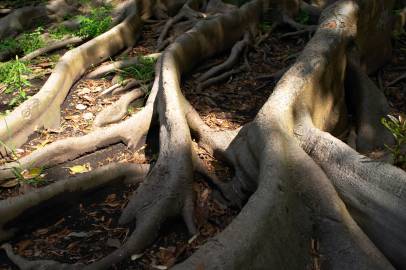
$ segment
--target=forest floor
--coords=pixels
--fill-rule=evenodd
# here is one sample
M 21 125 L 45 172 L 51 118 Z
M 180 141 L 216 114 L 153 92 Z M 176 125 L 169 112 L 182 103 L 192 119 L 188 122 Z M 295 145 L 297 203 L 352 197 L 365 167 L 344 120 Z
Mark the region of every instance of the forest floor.
M 119 247 L 128 236 L 131 228 L 118 225 L 118 218 L 128 199 L 137 186 L 117 186 L 95 193 L 76 204 L 66 203 L 66 207 L 63 211 L 44 213 L 40 219 L 27 220 L 27 231 L 14 238 L 11 243 L 17 253 L 30 259 L 52 259 L 60 262 L 73 263 L 79 261 L 87 264 L 100 259 Z M 200 90 L 196 87 L 196 79 L 200 73 L 198 71 L 183 78 L 183 93 L 209 126 L 218 130 L 235 129 L 252 120 L 272 92 L 277 80 L 266 76 L 282 70 L 292 64 L 309 39 L 308 35 L 281 37 L 287 32 L 293 29 L 279 27 L 257 48 L 250 48 L 245 61 L 243 56 L 236 67 L 242 70 L 225 81 Z M 182 220 L 174 220 L 166 223 L 159 237 L 152 246 L 142 254 L 136 254 L 116 267 L 116 269 L 167 269 L 174 264 L 186 258 L 207 240 L 218 233 L 228 225 L 236 214 L 238 210 L 228 208 L 213 196 L 215 192 L 200 174 L 196 174 L 194 184 L 196 195 L 195 213 L 200 235 L 191 239 Z M 92 125 L 95 116 L 105 107 L 118 99 L 119 95 L 99 96 L 100 92 L 111 86 L 113 75 L 109 75 L 101 79 L 82 79 L 73 86 L 62 107 L 62 124 L 58 130 L 37 130 L 27 143 L 15 151 L 16 157 L 21 157 L 58 139 L 86 134 L 95 128 Z M 143 147 L 136 152 L 131 151 L 123 143 L 110 146 L 95 154 L 86 155 L 60 166 L 56 166 L 42 171 L 43 177 L 39 181 L 32 182 L 13 179 L 0 186 L 0 200 L 26 193 L 46 185 L 66 176 L 90 170 L 112 162 L 153 163 L 157 158 Z M 394 53 L 392 61 L 371 77 L 385 94 L 391 107 L 391 113 L 396 116 L 406 112 L 406 80 L 390 85 L 397 78 L 406 72 L 406 37 L 402 36 L 394 41 Z M 66 52 L 65 49 L 34 59 L 29 66 L 37 76 L 31 80 L 30 96 L 34 94 L 46 80 L 51 72 L 56 60 Z M 153 54 L 162 24 L 146 24 L 139 40 L 132 50 L 111 60 L 123 59 L 130 56 Z M 225 181 L 232 175 L 232 170 L 209 155 L 202 149 L 198 149 L 199 155 L 206 161 L 206 165 Z M 11 96 L 3 93 L 0 96 L 0 113 L 6 113 Z M 6 257 L 4 253 L 0 252 L 0 269 L 16 269 Z M 224 61 L 227 56 L 226 52 L 201 65 L 208 66 Z M 144 100 L 138 100 L 131 105 L 129 114 L 136 113 L 143 105 Z M 11 158 L 3 158 L 0 163 L 8 162 Z

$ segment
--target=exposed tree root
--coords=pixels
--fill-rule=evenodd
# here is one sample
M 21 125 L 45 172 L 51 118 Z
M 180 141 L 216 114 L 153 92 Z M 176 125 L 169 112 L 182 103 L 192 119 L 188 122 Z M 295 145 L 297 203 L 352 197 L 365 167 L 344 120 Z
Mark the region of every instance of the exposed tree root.
M 138 64 L 139 62 L 139 57 L 134 57 L 132 58 L 131 58 L 119 61 L 106 65 L 101 66 L 97 68 L 93 71 L 87 74 L 85 77 L 89 79 L 95 79 L 100 78 L 108 74 L 127 67 Z M 146 55 L 142 57 L 157 59 L 160 55 L 160 53 L 155 53 L 147 55 Z
M 244 71 L 245 67 L 240 68 L 227 71 L 219 75 L 208 79 L 198 84 L 197 88 L 200 90 L 204 88 L 206 88 L 212 85 L 226 80 L 232 76 L 232 75 L 240 73 L 243 71 Z
M 239 57 L 244 50 L 250 43 L 250 33 L 246 32 L 243 39 L 235 44 L 232 49 L 230 54 L 227 60 L 223 62 L 223 63 L 212 68 L 203 74 L 197 79 L 199 82 L 203 82 L 207 80 L 221 72 L 226 71 L 233 67 L 239 59 Z
M 157 46 L 158 50 L 162 50 L 167 44 L 165 41 L 168 34 L 173 25 L 174 25 L 184 19 L 189 19 L 189 20 L 197 18 L 202 18 L 206 16 L 202 13 L 195 11 L 194 8 L 198 8 L 200 0 L 188 0 L 183 6 L 181 10 L 172 18 L 168 20 L 162 30 L 157 42 Z
M 395 142 L 393 136 L 381 123 L 381 119 L 389 114 L 389 106 L 384 95 L 371 80 L 371 79 L 357 67 L 353 65 L 348 65 L 348 70 L 346 78 L 347 82 L 346 87 L 351 100 L 351 108 L 354 108 L 357 138 L 356 142 L 357 150 L 363 153 L 377 149 L 383 149 L 385 144 L 391 145 Z
M 0 242 L 8 239 L 28 225 L 23 222 L 29 220 L 38 214 L 40 210 L 47 209 L 58 208 L 58 204 L 68 204 L 78 200 L 86 193 L 112 184 L 116 184 L 120 182 L 131 183 L 140 183 L 145 177 L 149 169 L 149 165 L 128 163 L 114 163 L 96 169 L 90 172 L 73 177 L 58 181 L 45 187 L 20 196 L 7 199 L 0 202 L 0 212 L 2 218 L 0 222 Z
M 293 20 L 293 19 L 286 15 L 284 15 L 283 18 L 283 23 L 284 23 L 299 31 L 300 30 L 305 30 L 309 32 L 314 32 L 319 27 L 316 25 L 307 25 L 299 23 Z
M 138 14 L 140 10 L 135 10 L 127 19 L 107 32 L 68 52 L 61 58 L 50 77 L 38 93 L 22 104 L 1 120 L 0 127 L 0 139 L 3 143 L 11 148 L 21 146 L 32 132 L 38 128 L 44 126 L 48 128 L 59 126 L 60 120 L 60 106 L 74 82 L 79 79 L 89 66 L 99 63 L 126 47 L 134 45 L 136 35 L 133 35 L 141 28 L 141 20 Z M 1 152 L 4 152 L 4 147 L 2 147 Z
M 77 265 L 62 265 L 56 262 L 27 262 L 32 269 L 106 269 L 132 255 L 140 253 L 153 242 L 163 222 L 171 217 L 182 216 L 191 234 L 197 233 L 193 219 L 193 169 L 198 170 L 210 178 L 219 188 L 230 204 L 242 207 L 241 212 L 224 231 L 209 241 L 190 257 L 172 269 L 179 270 L 204 269 L 309 269 L 312 265 L 317 269 L 352 269 L 360 270 L 405 268 L 406 240 L 404 230 L 406 223 L 406 173 L 390 165 L 373 161 L 361 155 L 334 137 L 348 131 L 348 111 L 354 111 L 357 118 L 357 148 L 363 148 L 362 144 L 380 132 L 377 125 L 370 133 L 363 130 L 362 125 L 374 126 L 382 111 L 373 109 L 369 116 L 363 111 L 364 107 L 386 104 L 358 65 L 367 71 L 385 58 L 366 59 L 378 54 L 369 44 L 377 26 L 385 28 L 382 16 L 392 9 L 393 1 L 367 0 L 346 0 L 338 1 L 323 11 L 319 28 L 295 63 L 282 77 L 271 96 L 261 109 L 254 120 L 239 130 L 227 132 L 213 131 L 206 125 L 182 94 L 180 87 L 181 75 L 193 69 L 199 62 L 231 47 L 242 38 L 247 28 L 258 24 L 263 10 L 268 10 L 267 1 L 253 0 L 238 9 L 199 23 L 191 30 L 177 38 L 163 53 L 158 64 L 153 90 L 145 108 L 124 122 L 92 133 L 103 139 L 101 143 L 93 141 L 87 143 L 85 152 L 127 136 L 138 142 L 141 135 L 146 133 L 152 124 L 151 119 L 159 121 L 159 158 L 123 211 L 118 223 L 125 224 L 136 221 L 136 228 L 124 245 L 101 260 L 86 266 Z M 234 168 L 235 174 L 230 182 L 222 183 L 202 165 L 192 147 L 192 133 L 197 139 L 198 143 L 212 155 L 222 157 Z M 58 162 L 78 156 L 79 150 L 64 149 L 51 155 L 46 153 L 59 143 L 53 143 L 46 150 L 40 150 L 27 157 L 23 164 Z M 25 260 L 12 254 L 10 246 L 2 246 L 14 260 Z M 310 245 L 318 245 L 318 254 L 309 254 Z M 33 192 L 12 200 L 25 200 Z M 359 59 L 358 63 L 348 63 L 348 58 Z M 358 51 L 351 50 L 352 43 L 357 43 Z M 350 104 L 361 105 L 360 112 Z M 374 28 L 367 32 L 359 31 L 368 27 Z M 107 131 L 113 135 L 101 135 Z M 19 218 L 17 212 L 12 219 Z
M 141 97 L 145 94 L 143 90 L 138 88 L 122 95 L 119 100 L 102 110 L 96 117 L 93 124 L 98 127 L 106 125 L 117 122 L 127 115 L 129 105 L 135 100 Z
M 130 78 L 112 85 L 112 86 L 106 89 L 100 93 L 100 96 L 104 96 L 109 94 L 112 93 L 117 93 L 125 91 L 140 85 L 142 83 L 137 80 L 132 78 Z
M 406 73 L 403 74 L 387 84 L 386 83 L 386 87 L 390 87 L 405 79 L 406 79 Z
M 403 269 L 406 265 L 406 236 L 404 232 L 404 225 L 406 221 L 406 194 L 404 188 L 406 184 L 406 173 L 402 170 L 385 163 L 374 161 L 359 154 L 344 143 L 327 133 L 316 129 L 299 131 L 301 144 L 306 151 L 322 168 L 337 189 L 355 220 L 368 236 L 393 263 L 398 269 Z
M 30 53 L 21 58 L 21 60 L 25 61 L 29 61 L 37 57 L 50 52 L 72 45 L 76 45 L 80 44 L 84 42 L 84 39 L 79 37 L 71 37 L 73 38 L 69 38 L 59 41 L 58 41 L 47 46 L 48 47 L 41 48 Z
M 94 152 L 96 150 L 121 141 L 125 143 L 130 147 L 134 148 L 141 145 L 144 138 L 149 129 L 152 116 L 152 102 L 150 102 L 140 111 L 128 119 L 118 124 L 96 130 L 86 135 L 79 137 L 73 137 L 54 142 L 20 159 L 18 162 L 6 164 L 0 168 L 0 181 L 6 179 L 14 177 L 12 168 L 17 167 L 23 169 L 28 169 L 34 167 L 39 167 L 43 166 L 50 167 L 81 156 L 86 153 Z

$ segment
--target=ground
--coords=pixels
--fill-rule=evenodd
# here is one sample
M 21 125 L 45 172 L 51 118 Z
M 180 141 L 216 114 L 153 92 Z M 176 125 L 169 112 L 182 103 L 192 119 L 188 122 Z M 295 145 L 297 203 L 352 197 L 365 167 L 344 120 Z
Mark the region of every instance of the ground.
M 129 198 L 138 185 L 123 184 L 95 192 L 78 203 L 67 204 L 63 211 L 48 213 L 41 213 L 41 217 L 29 221 L 25 231 L 20 233 L 10 241 L 16 253 L 30 259 L 48 259 L 66 263 L 82 262 L 88 264 L 103 258 L 121 245 L 128 237 L 131 227 L 117 224 L 122 209 L 127 205 Z M 276 27 L 272 32 L 260 45 L 249 47 L 246 56 L 247 62 L 242 56 L 234 69 L 243 68 L 224 80 L 202 89 L 197 86 L 197 79 L 203 72 L 198 68 L 182 77 L 182 92 L 208 126 L 219 131 L 236 129 L 252 121 L 271 94 L 280 77 L 269 78 L 269 75 L 274 74 L 292 65 L 313 34 L 307 33 L 286 37 L 282 35 L 296 30 L 288 26 L 282 25 Z M 157 239 L 144 253 L 136 255 L 116 265 L 114 269 L 167 269 L 188 257 L 209 239 L 223 230 L 239 212 L 238 208 L 226 205 L 218 195 L 218 191 L 200 173 L 194 173 L 193 189 L 196 194 L 195 209 L 195 220 L 199 233 L 196 237 L 191 237 L 187 232 L 187 228 L 180 219 L 171 219 L 165 222 Z M 60 139 L 87 134 L 94 129 L 93 124 L 95 117 L 102 109 L 118 100 L 120 95 L 109 95 L 99 96 L 101 92 L 111 86 L 114 74 L 109 74 L 99 79 L 88 79 L 84 77 L 74 84 L 61 107 L 61 126 L 56 129 L 38 129 L 25 144 L 15 149 L 14 156 L 7 156 L 0 160 L 2 164 L 28 155 L 34 151 Z M 156 152 L 146 145 L 134 151 L 121 142 L 104 147 L 101 151 L 84 155 L 76 159 L 41 171 L 42 177 L 33 183 L 26 183 L 20 180 L 11 179 L 0 186 L 0 200 L 31 192 L 67 176 L 74 177 L 73 168 L 79 168 L 79 174 L 115 162 L 128 162 L 142 164 L 155 163 L 157 159 Z M 389 100 L 390 114 L 397 117 L 406 112 L 406 79 L 389 86 L 386 86 L 406 72 L 406 36 L 402 35 L 392 40 L 394 48 L 392 60 L 370 76 Z M 161 21 L 149 21 L 143 28 L 138 41 L 130 51 L 125 51 L 107 60 L 104 64 L 134 56 L 148 55 L 156 52 L 157 40 L 164 26 Z M 53 69 L 56 60 L 69 50 L 64 48 L 36 58 L 29 63 L 34 75 L 30 77 L 31 86 L 27 92 L 32 97 L 48 78 Z M 221 181 L 227 182 L 232 178 L 233 170 L 229 165 L 217 159 L 193 142 L 193 147 L 209 169 L 215 173 Z M 226 59 L 230 52 L 226 51 L 201 63 L 200 67 L 211 66 Z M 11 109 L 9 105 L 12 95 L 2 93 L 0 97 L 0 109 L 2 114 Z M 146 97 L 132 103 L 125 119 L 139 111 L 144 105 Z M 4 252 L 0 252 L 0 269 L 17 269 L 8 259 Z M 3 8 L 13 8 L 9 2 Z M 266 33 L 268 27 L 263 27 L 262 34 Z M 314 247 L 309 247 L 309 252 L 314 252 Z M 88 72 L 97 68 L 92 66 Z

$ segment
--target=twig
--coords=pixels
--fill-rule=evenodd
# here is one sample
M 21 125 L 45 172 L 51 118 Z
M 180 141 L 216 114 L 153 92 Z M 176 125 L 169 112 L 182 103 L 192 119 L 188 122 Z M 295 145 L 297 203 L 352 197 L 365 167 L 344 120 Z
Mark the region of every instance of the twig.
M 389 87 L 394 85 L 400 81 L 404 79 L 406 79 L 406 73 L 403 74 L 395 79 L 395 80 L 392 81 L 387 84 L 386 87 Z

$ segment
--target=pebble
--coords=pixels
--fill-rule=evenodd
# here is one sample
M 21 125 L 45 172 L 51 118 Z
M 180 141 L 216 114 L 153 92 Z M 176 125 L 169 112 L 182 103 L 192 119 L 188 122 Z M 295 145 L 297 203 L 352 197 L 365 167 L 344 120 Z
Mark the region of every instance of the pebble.
M 94 117 L 93 113 L 89 112 L 83 114 L 83 118 L 86 120 L 92 120 Z
M 92 91 L 88 88 L 83 88 L 79 90 L 78 93 L 80 95 L 88 94 Z
M 82 104 L 77 104 L 75 108 L 79 110 L 84 110 L 88 107 L 86 105 Z

